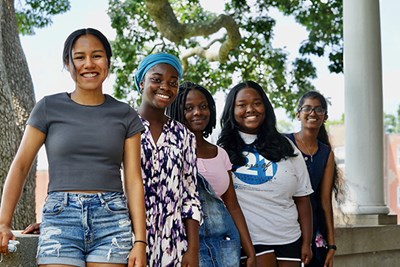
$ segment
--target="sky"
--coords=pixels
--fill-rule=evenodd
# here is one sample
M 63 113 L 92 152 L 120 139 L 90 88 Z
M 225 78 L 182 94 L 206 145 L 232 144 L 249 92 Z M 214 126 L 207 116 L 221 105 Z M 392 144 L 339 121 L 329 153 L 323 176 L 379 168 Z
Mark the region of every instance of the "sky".
M 36 100 L 40 100 L 43 96 L 60 92 L 73 91 L 74 84 L 67 71 L 63 68 L 61 56 L 64 42 L 68 35 L 76 29 L 91 27 L 98 29 L 112 41 L 115 37 L 115 31 L 111 28 L 110 20 L 106 12 L 108 5 L 108 0 L 71 0 L 71 9 L 65 14 L 54 16 L 52 25 L 46 28 L 35 30 L 35 36 L 21 36 L 21 42 L 26 56 L 33 81 Z M 382 52 L 383 80 L 383 90 L 384 112 L 390 114 L 396 114 L 400 101 L 399 81 L 400 77 L 400 15 L 400 0 L 380 0 L 381 22 Z M 330 119 L 339 120 L 344 112 L 344 75 L 329 73 L 327 68 L 328 62 L 326 58 L 313 61 L 316 65 L 318 78 L 314 82 L 315 87 L 330 100 L 329 114 Z M 293 19 L 277 15 L 277 24 L 275 28 L 275 36 L 272 44 L 277 47 L 285 47 L 290 53 L 289 57 L 296 57 L 298 44 L 307 37 L 305 29 L 295 23 Z M 202 4 L 207 4 L 207 9 L 217 12 L 222 8 L 223 1 L 213 1 L 201 0 Z M 103 87 L 105 93 L 112 94 L 114 77 L 110 75 Z M 276 112 L 278 120 L 287 118 L 283 110 L 277 108 Z M 42 163 L 39 161 L 39 170 Z M 219 94 L 218 98 L 224 97 Z

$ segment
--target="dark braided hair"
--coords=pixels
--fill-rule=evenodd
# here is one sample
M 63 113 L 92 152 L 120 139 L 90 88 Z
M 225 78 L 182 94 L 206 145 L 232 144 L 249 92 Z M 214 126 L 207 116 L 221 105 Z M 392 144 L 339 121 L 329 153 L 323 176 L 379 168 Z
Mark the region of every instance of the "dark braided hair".
M 192 82 L 186 82 L 180 84 L 177 96 L 175 100 L 166 110 L 166 114 L 172 118 L 184 124 L 185 124 L 185 105 L 187 96 L 189 91 L 193 90 L 197 90 L 202 93 L 205 97 L 207 101 L 210 112 L 210 118 L 209 122 L 203 131 L 203 135 L 206 139 L 212 132 L 216 125 L 216 107 L 215 102 L 211 94 L 208 90 L 201 86 Z

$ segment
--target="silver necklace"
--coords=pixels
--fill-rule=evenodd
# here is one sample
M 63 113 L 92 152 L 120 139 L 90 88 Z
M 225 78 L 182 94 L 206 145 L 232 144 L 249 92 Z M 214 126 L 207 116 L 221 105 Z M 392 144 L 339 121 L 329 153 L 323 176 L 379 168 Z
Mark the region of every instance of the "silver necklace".
M 313 162 L 313 155 L 310 151 L 300 135 L 298 133 L 298 135 L 300 138 L 300 140 L 304 146 L 307 151 L 307 152 L 310 157 L 311 162 Z

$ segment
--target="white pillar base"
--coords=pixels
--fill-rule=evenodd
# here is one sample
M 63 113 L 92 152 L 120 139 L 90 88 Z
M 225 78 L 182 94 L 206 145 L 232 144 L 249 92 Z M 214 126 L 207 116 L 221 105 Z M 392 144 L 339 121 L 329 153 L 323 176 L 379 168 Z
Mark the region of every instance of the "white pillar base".
M 390 211 L 388 207 L 385 205 L 357 205 L 353 202 L 354 203 L 347 203 L 342 209 L 345 214 L 358 214 L 362 215 L 377 214 L 387 215 Z
M 346 227 L 355 226 L 353 227 L 368 226 L 376 226 L 393 225 L 397 225 L 397 215 L 393 215 L 373 214 L 370 215 L 366 214 L 362 215 L 358 214 L 344 214 L 342 215 L 336 215 L 334 219 L 335 223 L 335 226 Z

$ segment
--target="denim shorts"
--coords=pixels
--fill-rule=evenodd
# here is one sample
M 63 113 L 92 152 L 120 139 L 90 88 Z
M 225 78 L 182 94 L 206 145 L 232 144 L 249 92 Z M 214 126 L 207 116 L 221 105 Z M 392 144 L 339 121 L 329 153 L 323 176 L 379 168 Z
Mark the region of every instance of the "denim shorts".
M 132 245 L 133 233 L 125 196 L 121 193 L 117 192 L 111 192 L 92 194 L 86 194 L 62 192 L 53 192 L 48 195 L 43 209 L 42 222 L 40 226 L 40 235 L 38 244 L 37 257 L 38 264 L 66 264 L 81 267 L 85 267 L 87 262 L 103 263 L 126 264 Z

